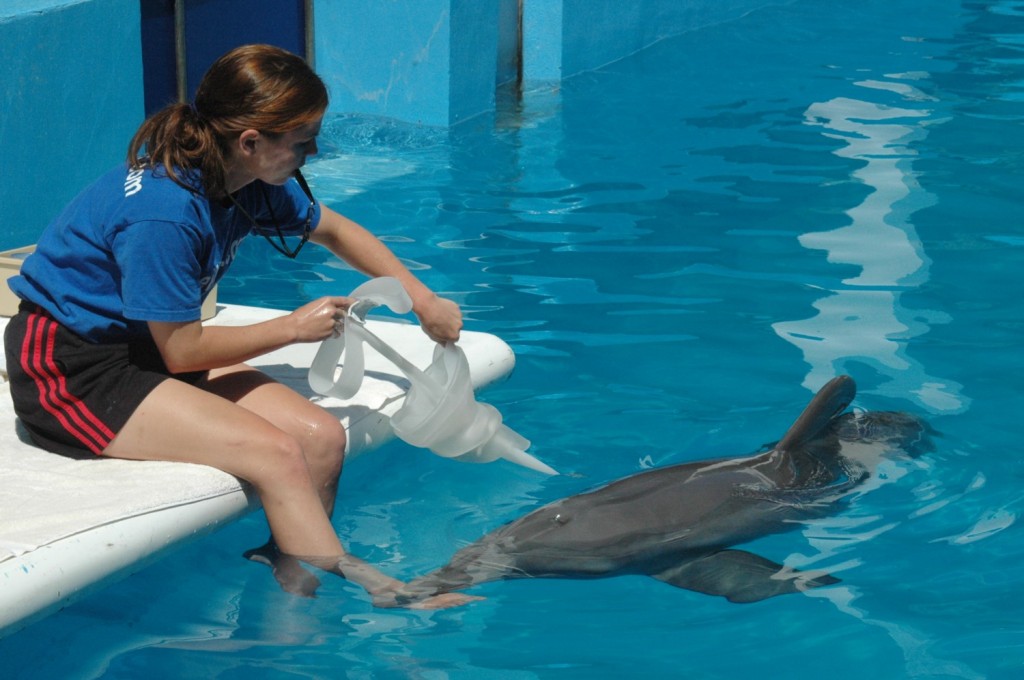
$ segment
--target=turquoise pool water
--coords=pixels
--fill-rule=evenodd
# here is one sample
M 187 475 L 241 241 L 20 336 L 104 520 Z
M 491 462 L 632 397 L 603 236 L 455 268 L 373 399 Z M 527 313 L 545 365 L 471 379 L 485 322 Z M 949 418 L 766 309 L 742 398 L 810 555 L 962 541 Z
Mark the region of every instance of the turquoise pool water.
M 0 643 L 5 675 L 54 678 L 601 678 L 605 677 L 770 678 L 1017 678 L 1024 673 L 1021 411 L 1024 243 L 1019 196 L 1024 176 L 1024 4 L 847 0 L 796 3 L 672 40 L 504 107 L 497 119 L 468 125 L 453 134 L 357 119 L 333 119 L 325 130 L 324 156 L 307 173 L 321 198 L 377 231 L 431 286 L 460 301 L 470 328 L 497 333 L 513 346 L 519 360 L 512 378 L 484 394 L 543 459 L 567 474 L 551 480 L 509 465 L 457 465 L 397 442 L 349 463 L 334 522 L 352 550 L 406 579 L 442 564 L 457 547 L 545 502 L 648 467 L 753 451 L 782 434 L 816 388 L 835 373 L 850 373 L 859 383 L 858 408 L 907 410 L 923 416 L 941 433 L 935 453 L 891 468 L 841 514 L 752 546 L 775 559 L 827 567 L 843 579 L 837 587 L 740 606 L 640 578 L 490 583 L 473 591 L 488 599 L 461 609 L 434 613 L 374 610 L 357 588 L 329 579 L 314 602 L 281 594 L 266 570 L 238 557 L 264 538 L 263 518 L 255 515 Z M 322 293 L 347 293 L 361 280 L 309 248 L 292 264 L 254 240 L 220 291 L 227 301 L 289 307 Z

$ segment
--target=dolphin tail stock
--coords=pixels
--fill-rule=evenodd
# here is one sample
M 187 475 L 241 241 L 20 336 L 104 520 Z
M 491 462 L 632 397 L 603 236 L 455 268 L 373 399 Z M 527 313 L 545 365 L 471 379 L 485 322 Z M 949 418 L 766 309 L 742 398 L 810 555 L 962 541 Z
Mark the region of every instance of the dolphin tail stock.
M 727 549 L 692 560 L 651 575 L 652 577 L 677 587 L 710 595 L 721 596 L 734 603 L 751 603 L 763 600 L 774 596 L 805 591 L 810 589 L 839 583 L 840 579 L 824 573 L 814 572 L 802 572 L 776 563 L 747 551 Z
M 848 407 L 856 395 L 856 384 L 849 375 L 841 375 L 831 380 L 820 389 L 775 447 L 778 450 L 791 452 L 801 448 L 823 431 L 832 419 Z

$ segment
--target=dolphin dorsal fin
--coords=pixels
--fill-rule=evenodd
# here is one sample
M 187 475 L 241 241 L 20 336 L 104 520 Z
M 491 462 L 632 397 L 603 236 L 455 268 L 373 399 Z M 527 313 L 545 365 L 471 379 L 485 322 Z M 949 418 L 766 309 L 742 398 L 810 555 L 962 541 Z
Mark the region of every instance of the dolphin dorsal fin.
M 776 450 L 794 451 L 818 435 L 831 419 L 846 409 L 856 395 L 856 384 L 850 376 L 842 375 L 831 380 L 819 390 L 776 446 Z

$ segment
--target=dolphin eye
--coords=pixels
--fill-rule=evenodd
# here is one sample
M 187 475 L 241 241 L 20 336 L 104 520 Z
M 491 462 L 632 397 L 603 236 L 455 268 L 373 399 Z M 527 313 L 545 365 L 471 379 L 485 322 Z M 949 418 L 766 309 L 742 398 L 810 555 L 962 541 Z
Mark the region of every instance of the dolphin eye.
M 569 522 L 570 518 L 561 514 L 556 514 L 552 519 L 553 522 L 557 524 L 563 525 Z

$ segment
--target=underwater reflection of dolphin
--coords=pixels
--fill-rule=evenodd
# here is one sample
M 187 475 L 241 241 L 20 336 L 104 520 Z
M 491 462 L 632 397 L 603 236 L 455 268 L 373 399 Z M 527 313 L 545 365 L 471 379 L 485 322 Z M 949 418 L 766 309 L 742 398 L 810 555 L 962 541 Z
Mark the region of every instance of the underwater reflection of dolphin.
M 501 528 L 458 551 L 446 566 L 408 583 L 399 598 L 413 600 L 500 579 L 548 577 L 589 578 L 642 573 L 681 588 L 724 597 L 733 602 L 755 602 L 769 597 L 837 583 L 839 579 L 824 573 L 801 572 L 732 546 L 800 527 L 802 523 L 840 510 L 839 500 L 865 480 L 883 458 L 917 455 L 927 443 L 928 426 L 911 415 L 895 412 L 842 413 L 856 395 L 855 383 L 846 375 L 826 383 L 774 448 L 749 457 L 692 462 L 637 473 L 595 490 L 550 503 Z

